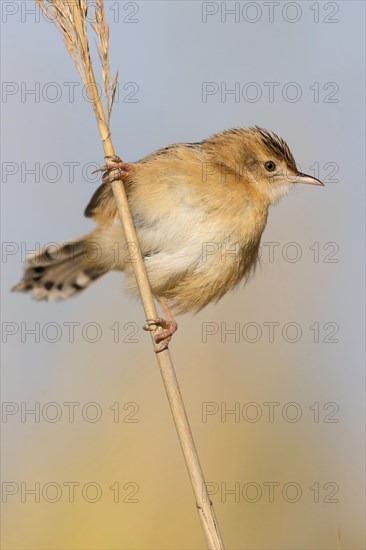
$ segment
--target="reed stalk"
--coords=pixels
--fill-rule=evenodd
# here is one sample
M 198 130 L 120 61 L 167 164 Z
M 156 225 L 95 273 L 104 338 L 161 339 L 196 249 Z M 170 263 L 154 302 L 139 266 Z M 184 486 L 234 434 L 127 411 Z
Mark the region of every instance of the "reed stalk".
M 109 31 L 105 18 L 104 5 L 102 0 L 41 0 L 34 1 L 61 33 L 66 47 L 84 84 L 94 110 L 103 147 L 106 165 L 115 154 L 110 131 L 110 122 L 118 79 L 118 73 L 111 80 L 109 58 Z M 208 548 L 214 550 L 224 548 L 213 506 L 208 495 L 205 481 L 173 365 L 169 349 L 160 351 L 151 332 L 153 346 L 161 374 L 196 500 L 197 508 Z M 111 184 L 126 242 L 135 246 L 137 261 L 132 263 L 142 303 L 147 320 L 158 317 L 156 308 L 138 241 L 124 186 L 119 178 L 119 172 L 115 170 L 115 179 Z M 97 49 L 101 66 L 103 85 L 104 106 L 98 90 L 90 51 L 87 18 L 92 13 L 91 27 L 97 37 Z

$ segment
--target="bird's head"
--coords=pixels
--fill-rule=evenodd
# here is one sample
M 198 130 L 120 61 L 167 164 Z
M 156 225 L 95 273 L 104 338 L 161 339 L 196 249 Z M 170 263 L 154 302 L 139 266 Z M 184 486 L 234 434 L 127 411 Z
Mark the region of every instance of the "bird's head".
M 217 151 L 217 162 L 224 164 L 228 170 L 233 171 L 258 192 L 267 199 L 269 203 L 274 204 L 290 190 L 295 184 L 300 183 L 324 186 L 322 182 L 314 177 L 303 173 L 298 170 L 293 156 L 286 142 L 275 134 L 259 127 L 228 130 L 214 136 L 209 140 L 214 146 L 211 152 Z

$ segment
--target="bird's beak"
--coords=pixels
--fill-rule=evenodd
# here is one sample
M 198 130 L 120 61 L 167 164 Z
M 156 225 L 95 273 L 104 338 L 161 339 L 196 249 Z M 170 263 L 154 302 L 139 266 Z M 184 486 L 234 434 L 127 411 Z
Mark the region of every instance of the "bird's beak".
M 309 184 L 313 185 L 324 186 L 324 183 L 323 183 L 318 179 L 312 176 L 299 172 L 298 171 L 295 177 L 296 179 L 295 183 Z

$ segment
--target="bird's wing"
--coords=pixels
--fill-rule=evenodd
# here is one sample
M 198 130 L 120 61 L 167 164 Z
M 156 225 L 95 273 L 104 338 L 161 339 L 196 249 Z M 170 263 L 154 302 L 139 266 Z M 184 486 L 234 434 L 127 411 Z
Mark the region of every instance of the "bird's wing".
M 103 223 L 115 218 L 117 211 L 117 207 L 113 195 L 112 186 L 108 183 L 102 183 L 94 193 L 87 206 L 84 212 L 84 216 L 93 218 L 96 222 Z
M 161 193 L 163 189 L 162 182 L 162 178 L 174 183 L 174 179 L 171 174 L 177 171 L 187 169 L 192 161 L 192 157 L 197 157 L 201 144 L 199 143 L 193 143 L 191 144 L 175 144 L 159 150 L 143 158 L 132 166 L 136 168 L 131 174 L 124 179 L 124 185 L 128 197 L 132 190 L 141 188 L 140 191 L 148 201 L 149 196 L 154 193 L 154 182 L 158 182 Z M 110 183 L 102 183 L 94 193 L 84 212 L 85 216 L 92 218 L 98 223 L 104 223 L 113 220 L 117 213 L 117 209 L 113 195 L 112 189 Z

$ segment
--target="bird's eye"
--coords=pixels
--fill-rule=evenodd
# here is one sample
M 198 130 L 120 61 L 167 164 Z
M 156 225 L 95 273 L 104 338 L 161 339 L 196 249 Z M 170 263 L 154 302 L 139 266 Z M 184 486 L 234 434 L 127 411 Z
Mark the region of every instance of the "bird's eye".
M 273 172 L 276 168 L 276 166 L 274 162 L 272 161 L 268 161 L 266 162 L 265 162 L 264 166 L 267 172 Z

